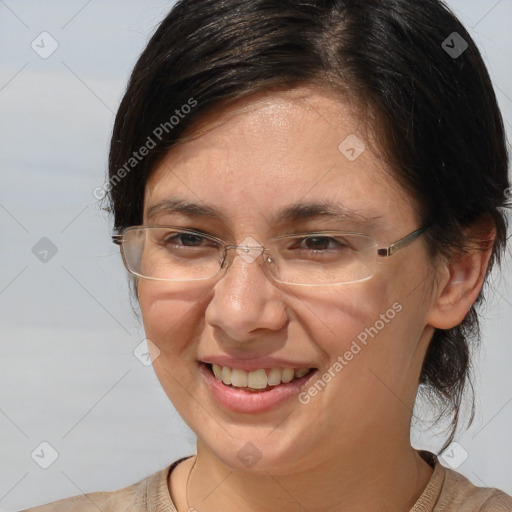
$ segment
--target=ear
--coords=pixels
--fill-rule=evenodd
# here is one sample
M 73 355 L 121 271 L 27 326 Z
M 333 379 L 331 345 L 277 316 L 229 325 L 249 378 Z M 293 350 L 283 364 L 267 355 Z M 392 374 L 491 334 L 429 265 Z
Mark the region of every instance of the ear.
M 437 288 L 432 307 L 427 318 L 427 324 L 440 329 L 450 329 L 460 324 L 476 300 L 483 285 L 496 234 L 494 223 L 489 218 L 474 224 L 465 231 L 469 248 L 463 252 L 459 252 L 443 262 L 439 272 L 442 277 Z

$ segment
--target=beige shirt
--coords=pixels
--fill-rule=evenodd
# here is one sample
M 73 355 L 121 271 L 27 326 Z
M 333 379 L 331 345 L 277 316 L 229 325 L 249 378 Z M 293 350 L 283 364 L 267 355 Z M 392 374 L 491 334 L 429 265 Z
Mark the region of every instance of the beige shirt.
M 176 512 L 168 487 L 168 475 L 183 458 L 137 483 L 113 492 L 97 492 L 65 499 L 42 506 L 25 510 L 20 512 L 96 512 L 100 511 L 105 512 Z M 410 512 L 512 512 L 512 497 L 496 489 L 475 487 L 468 479 L 456 472 L 441 466 L 433 454 L 426 452 L 421 452 L 422 456 L 435 468 L 428 484 Z

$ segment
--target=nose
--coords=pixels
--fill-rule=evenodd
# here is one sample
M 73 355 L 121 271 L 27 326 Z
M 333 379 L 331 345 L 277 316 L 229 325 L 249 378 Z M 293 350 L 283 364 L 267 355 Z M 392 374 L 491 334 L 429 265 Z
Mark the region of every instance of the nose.
M 212 326 L 223 331 L 227 340 L 232 340 L 237 342 L 250 341 L 256 337 L 261 338 L 261 329 L 273 331 L 280 331 L 286 323 L 286 306 L 283 301 L 282 292 L 274 283 L 264 267 L 263 258 L 268 257 L 261 246 L 254 244 L 249 245 L 228 246 L 222 275 L 213 288 L 212 298 L 206 309 L 205 320 Z

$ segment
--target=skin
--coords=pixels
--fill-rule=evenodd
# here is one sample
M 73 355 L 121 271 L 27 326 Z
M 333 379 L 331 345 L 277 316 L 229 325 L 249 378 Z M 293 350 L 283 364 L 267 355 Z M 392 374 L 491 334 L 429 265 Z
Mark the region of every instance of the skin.
M 427 484 L 433 470 L 410 445 L 410 421 L 424 356 L 435 327 L 449 328 L 459 323 L 473 304 L 483 281 L 490 251 L 470 252 L 464 256 L 431 264 L 424 236 L 390 258 L 380 260 L 375 276 L 366 282 L 330 287 L 299 287 L 276 283 L 264 273 L 261 257 L 250 263 L 236 256 L 226 273 L 215 279 L 192 284 L 139 280 L 138 293 L 146 334 L 160 352 L 153 365 L 164 391 L 197 437 L 197 456 L 181 463 L 170 476 L 169 489 L 180 512 L 193 507 L 200 512 L 241 510 L 248 511 L 409 511 Z M 375 236 L 382 248 L 420 227 L 414 202 L 399 186 L 369 140 L 362 155 L 351 163 L 337 148 L 350 133 L 365 141 L 360 121 L 346 104 L 323 89 L 304 87 L 289 91 L 258 93 L 203 119 L 186 142 L 172 149 L 153 171 L 146 186 L 143 224 L 178 225 L 203 230 L 233 244 L 250 236 L 261 243 L 270 237 L 291 232 L 336 229 L 354 230 Z M 265 413 L 243 414 L 228 411 L 215 402 L 199 373 L 199 361 L 214 354 L 242 358 L 272 356 L 303 363 L 324 374 L 349 348 L 353 340 L 398 301 L 403 308 L 306 406 L 293 398 Z M 375 221 L 371 223 L 357 218 L 343 222 L 317 217 L 279 226 L 271 218 L 280 209 L 296 201 L 331 200 Z M 148 217 L 148 207 L 172 196 L 212 205 L 224 212 L 222 220 L 169 214 Z M 236 454 L 250 441 L 262 457 L 248 469 Z

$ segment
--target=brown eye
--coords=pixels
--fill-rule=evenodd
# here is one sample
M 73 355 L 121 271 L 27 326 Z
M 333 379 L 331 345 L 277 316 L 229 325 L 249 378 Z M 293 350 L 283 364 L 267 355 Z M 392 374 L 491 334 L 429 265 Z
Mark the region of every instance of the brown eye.
M 318 252 L 324 252 L 343 249 L 348 247 L 348 244 L 343 239 L 324 236 L 312 236 L 301 238 L 296 240 L 293 249 Z
M 184 246 L 189 247 L 196 247 L 200 246 L 202 242 L 208 240 L 201 236 L 188 233 L 173 233 L 164 238 L 163 243 L 166 244 L 175 244 Z
M 309 237 L 303 239 L 303 244 L 304 248 L 312 250 L 319 251 L 339 248 L 344 246 L 338 242 L 339 241 L 331 237 L 325 237 Z

